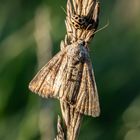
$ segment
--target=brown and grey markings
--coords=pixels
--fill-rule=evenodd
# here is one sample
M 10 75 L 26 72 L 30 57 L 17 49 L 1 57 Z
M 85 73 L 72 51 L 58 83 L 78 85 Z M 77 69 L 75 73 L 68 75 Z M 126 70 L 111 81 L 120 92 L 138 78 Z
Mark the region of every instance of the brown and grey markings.
M 51 59 L 37 74 L 30 83 L 29 85 L 29 89 L 33 92 L 34 92 L 42 96 L 47 98 L 50 97 L 57 98 L 67 102 L 76 108 L 77 112 L 79 112 L 88 115 L 95 116 L 93 117 L 99 116 L 100 110 L 97 91 L 96 84 L 92 67 L 91 61 L 90 61 L 88 49 L 86 48 L 83 41 L 78 41 L 64 48 Z

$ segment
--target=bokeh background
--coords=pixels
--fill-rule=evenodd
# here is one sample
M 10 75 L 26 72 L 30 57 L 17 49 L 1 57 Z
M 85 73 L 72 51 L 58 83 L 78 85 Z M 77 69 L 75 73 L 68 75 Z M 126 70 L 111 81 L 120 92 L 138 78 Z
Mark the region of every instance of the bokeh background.
M 65 8 L 66 0 L 0 0 L 0 140 L 51 140 L 55 137 L 56 131 L 57 115 L 61 113 L 59 106 L 59 102 L 56 100 L 47 100 L 43 99 L 37 95 L 31 93 L 28 89 L 28 84 L 38 70 L 55 54 L 59 51 L 59 44 L 62 38 L 63 39 L 66 32 L 64 22 L 65 14 L 61 7 L 61 6 Z M 140 140 L 140 1 L 138 0 L 100 0 L 101 8 L 99 29 L 100 28 L 105 25 L 109 18 L 110 23 L 109 27 L 102 31 L 96 34 L 90 46 L 91 56 L 100 98 L 101 110 L 101 116 L 98 118 L 84 117 L 80 133 L 79 140 Z

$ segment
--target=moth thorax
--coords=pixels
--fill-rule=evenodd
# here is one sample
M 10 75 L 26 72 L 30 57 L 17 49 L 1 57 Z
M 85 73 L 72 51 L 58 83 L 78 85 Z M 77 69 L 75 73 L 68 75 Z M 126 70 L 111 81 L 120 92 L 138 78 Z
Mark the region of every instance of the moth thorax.
M 78 45 L 83 46 L 85 46 L 85 41 L 81 39 L 80 39 L 77 41 Z

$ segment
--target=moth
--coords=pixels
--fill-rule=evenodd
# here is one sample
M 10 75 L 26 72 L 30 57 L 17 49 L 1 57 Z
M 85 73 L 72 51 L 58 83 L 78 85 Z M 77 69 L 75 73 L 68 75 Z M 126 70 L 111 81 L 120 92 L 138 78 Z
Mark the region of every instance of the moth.
M 94 27 L 95 27 L 95 21 L 93 19 L 89 19 L 89 17 L 80 15 L 76 15 L 76 14 L 71 17 L 71 21 L 72 25 L 76 28 L 74 29 L 85 29 L 89 30 Z
M 89 115 L 94 117 L 99 116 L 100 112 L 99 102 L 97 89 L 93 71 L 88 49 L 86 46 L 84 41 L 80 40 L 77 41 L 65 47 L 64 47 L 40 70 L 29 84 L 29 88 L 31 91 L 40 95 L 43 97 L 49 98 L 50 97 L 55 98 L 59 98 L 58 99 L 68 103 L 73 107 L 77 110 L 76 111 L 86 115 Z

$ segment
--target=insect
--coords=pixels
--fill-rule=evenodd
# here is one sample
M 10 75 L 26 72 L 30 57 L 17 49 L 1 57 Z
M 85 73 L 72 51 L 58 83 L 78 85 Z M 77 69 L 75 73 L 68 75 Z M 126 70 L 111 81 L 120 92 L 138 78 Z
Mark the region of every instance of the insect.
M 92 28 L 97 28 L 98 24 L 98 22 L 95 22 L 94 19 L 90 18 L 88 15 L 86 16 L 75 14 L 74 12 L 70 12 L 73 14 L 70 16 L 68 16 L 67 13 L 63 7 L 61 7 L 64 12 L 70 20 L 72 25 L 76 28 L 74 29 L 86 29 L 90 30 Z
M 94 26 L 95 22 L 93 19 L 89 19 L 87 16 L 77 15 L 73 15 L 71 18 L 71 22 L 73 26 L 77 29 L 88 29 L 88 30 L 92 28 Z
M 88 49 L 85 45 L 84 41 L 79 40 L 74 43 L 68 45 L 59 52 L 41 69 L 29 84 L 29 88 L 31 91 L 40 95 L 43 97 L 50 98 L 48 97 L 57 98 L 68 103 L 76 109 L 76 111 L 86 115 L 89 115 L 94 117 L 99 116 L 100 111 L 98 95 L 94 75 L 92 68 L 92 66 L 89 55 Z

